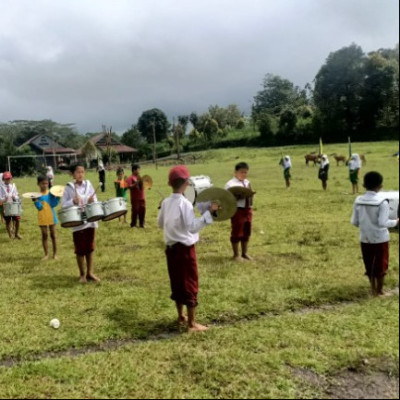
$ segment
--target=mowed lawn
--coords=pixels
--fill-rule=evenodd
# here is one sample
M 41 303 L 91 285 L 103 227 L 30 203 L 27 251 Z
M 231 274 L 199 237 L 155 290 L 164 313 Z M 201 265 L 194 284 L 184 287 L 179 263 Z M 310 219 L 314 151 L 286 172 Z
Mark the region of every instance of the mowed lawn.
M 167 178 L 169 167 L 144 165 L 141 173 L 153 176 L 154 188 L 147 193 L 147 230 L 133 230 L 117 221 L 99 224 L 95 256 L 96 272 L 103 281 L 99 284 L 79 285 L 71 232 L 58 227 L 59 261 L 39 262 L 43 256 L 35 209 L 31 201 L 24 200 L 24 213 L 21 226 L 22 242 L 8 240 L 4 226 L 0 226 L 0 365 L 0 397 L 141 397 L 220 398 L 321 396 L 321 388 L 306 383 L 293 373 L 293 368 L 306 368 L 317 373 L 332 376 L 342 369 L 359 365 L 367 358 L 378 368 L 382 360 L 389 360 L 390 373 L 398 373 L 398 297 L 371 300 L 360 253 L 357 229 L 349 225 L 354 200 L 346 166 L 337 167 L 332 157 L 328 192 L 322 192 L 317 167 L 305 167 L 304 156 L 308 151 L 317 151 L 317 145 L 278 149 L 231 149 L 203 153 L 203 162 L 190 166 L 192 175 L 209 175 L 215 186 L 222 186 L 231 178 L 235 163 L 244 160 L 251 164 L 250 178 L 256 192 L 254 223 L 251 252 L 255 259 L 252 263 L 236 264 L 231 261 L 229 222 L 216 224 L 202 232 L 198 250 L 200 276 L 199 321 L 213 325 L 211 331 L 203 335 L 165 335 L 175 330 L 175 310 L 171 301 L 161 232 L 157 227 L 157 210 L 161 198 L 157 190 L 168 196 Z M 398 142 L 353 144 L 353 150 L 366 155 L 367 163 L 362 172 L 377 170 L 384 174 L 386 190 L 399 190 L 399 164 L 393 153 L 398 150 Z M 65 350 L 90 348 L 117 340 L 141 339 L 145 340 L 104 352 L 47 360 L 45 356 Z M 392 234 L 390 271 L 386 283 L 388 290 L 398 286 L 399 260 L 398 232 Z M 288 192 L 285 188 L 282 171 L 278 164 L 281 153 L 293 156 L 293 186 Z M 36 190 L 35 178 L 15 179 L 20 193 Z M 113 174 L 108 173 L 107 193 L 100 195 L 102 201 L 114 197 Z M 325 146 L 325 153 L 347 154 L 347 144 Z M 61 328 L 56 331 L 48 326 L 53 317 L 61 320 Z M 67 175 L 57 175 L 56 184 L 65 184 L 69 179 Z M 91 171 L 87 176 L 95 185 L 98 176 Z M 163 339 L 154 341 L 155 334 Z

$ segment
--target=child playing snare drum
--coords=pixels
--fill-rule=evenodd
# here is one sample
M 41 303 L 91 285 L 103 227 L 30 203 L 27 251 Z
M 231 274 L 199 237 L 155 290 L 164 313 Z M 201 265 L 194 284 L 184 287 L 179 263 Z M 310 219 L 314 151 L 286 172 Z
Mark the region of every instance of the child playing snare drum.
M 100 279 L 94 275 L 94 261 L 95 239 L 95 229 L 99 227 L 97 222 L 91 223 L 85 223 L 72 229 L 73 233 L 73 239 L 75 247 L 75 252 L 80 273 L 80 282 L 85 283 L 88 281 L 100 282 Z M 74 182 L 70 182 L 66 187 L 62 201 L 62 208 L 69 208 L 75 206 L 81 207 L 83 209 L 86 204 L 90 204 L 97 201 L 95 191 L 90 181 L 85 180 L 85 167 L 79 163 L 71 167 L 70 171 L 74 179 Z M 87 267 L 85 274 L 85 258 Z
M 8 172 L 4 172 L 3 177 L 4 184 L 0 186 L 0 202 L 3 203 L 3 208 L 6 203 L 10 203 L 15 202 L 20 200 L 19 198 L 18 191 L 16 185 L 12 181 L 13 178 L 11 173 L 7 171 Z M 6 226 L 8 234 L 11 240 L 14 236 L 16 239 L 21 240 L 22 238 L 19 234 L 21 216 L 16 216 L 8 217 L 4 215 L 4 208 L 3 210 L 3 215 L 6 222 Z M 13 228 L 11 225 L 13 222 Z

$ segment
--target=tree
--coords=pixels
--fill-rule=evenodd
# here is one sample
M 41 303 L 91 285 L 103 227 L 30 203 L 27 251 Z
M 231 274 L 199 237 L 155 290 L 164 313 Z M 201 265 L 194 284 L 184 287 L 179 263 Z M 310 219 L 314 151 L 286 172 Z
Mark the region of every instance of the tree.
M 190 120 L 190 117 L 187 115 L 181 115 L 179 116 L 178 117 L 178 122 L 181 127 L 182 127 L 183 133 L 182 137 L 186 134 L 187 130 L 187 127 Z
M 267 112 L 265 111 L 258 114 L 257 123 L 258 128 L 261 135 L 261 138 L 264 145 L 269 145 L 273 144 L 272 116 Z
M 355 44 L 350 45 L 330 54 L 326 61 L 317 74 L 315 79 L 314 98 L 314 102 L 319 112 L 324 130 L 331 134 L 338 135 L 337 139 L 342 140 L 351 132 L 357 130 L 360 125 L 359 117 L 360 103 L 364 88 L 364 79 L 365 75 L 364 62 L 365 57 L 361 48 Z
M 198 113 L 192 112 L 189 117 L 189 119 L 194 128 L 194 129 L 198 129 L 198 126 L 199 118 L 197 114 Z
M 279 116 L 284 109 L 288 107 L 294 108 L 294 109 L 302 105 L 307 104 L 307 96 L 305 90 L 299 90 L 301 89 L 288 80 L 277 75 L 267 74 L 263 83 L 263 90 L 259 91 L 254 98 L 253 115 L 257 120 L 257 115 L 265 111 L 271 115 Z
M 289 109 L 285 109 L 280 116 L 279 123 L 279 129 L 281 133 L 286 134 L 291 134 L 293 133 L 297 123 L 297 118 L 296 114 L 293 110 Z
M 166 116 L 164 112 L 159 109 L 155 109 L 148 110 L 143 112 L 138 121 L 137 127 L 142 136 L 146 138 L 149 143 L 153 143 L 153 123 L 157 142 L 166 139 L 167 137 L 170 125 Z
M 122 143 L 133 148 L 140 149 L 142 146 L 146 144 L 146 142 L 145 138 L 141 135 L 138 129 L 137 125 L 132 125 L 130 129 L 127 131 L 123 133 L 121 140 Z

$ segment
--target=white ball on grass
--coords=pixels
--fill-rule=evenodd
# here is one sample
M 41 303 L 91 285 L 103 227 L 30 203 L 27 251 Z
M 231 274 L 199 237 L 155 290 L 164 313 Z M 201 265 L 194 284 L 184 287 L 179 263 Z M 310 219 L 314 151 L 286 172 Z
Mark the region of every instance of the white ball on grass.
M 50 326 L 55 329 L 58 329 L 60 326 L 60 321 L 57 319 L 52 319 L 50 322 Z

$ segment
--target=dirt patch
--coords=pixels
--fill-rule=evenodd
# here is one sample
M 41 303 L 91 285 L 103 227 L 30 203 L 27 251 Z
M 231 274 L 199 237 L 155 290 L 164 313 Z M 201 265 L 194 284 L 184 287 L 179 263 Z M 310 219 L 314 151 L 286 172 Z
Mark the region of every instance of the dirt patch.
M 368 371 L 364 370 L 360 371 L 350 369 L 342 372 L 335 376 L 327 377 L 316 373 L 308 369 L 300 368 L 291 368 L 292 372 L 299 380 L 315 390 L 316 394 L 324 393 L 323 398 L 336 399 L 399 399 L 399 380 L 396 374 L 391 374 L 390 372 L 374 371 Z M 379 368 L 379 360 L 373 363 Z

